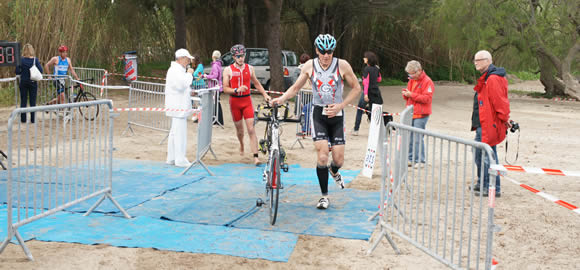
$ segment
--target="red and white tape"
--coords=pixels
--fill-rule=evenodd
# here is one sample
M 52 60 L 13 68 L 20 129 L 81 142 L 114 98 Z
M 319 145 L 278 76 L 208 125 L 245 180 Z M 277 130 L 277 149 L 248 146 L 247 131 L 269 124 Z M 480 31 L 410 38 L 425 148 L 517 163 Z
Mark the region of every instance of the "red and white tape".
M 576 214 L 580 214 L 580 209 L 576 206 L 567 202 L 561 200 L 551 195 L 538 190 L 530 186 L 521 183 L 509 177 L 505 176 L 503 177 L 509 180 L 513 183 L 538 195 L 546 199 L 575 212 Z
M 510 165 L 503 165 L 495 164 L 491 166 L 492 169 L 500 171 L 513 171 L 540 174 L 554 175 L 565 176 L 573 176 L 580 177 L 580 171 L 570 171 L 555 169 L 539 168 L 529 167 Z
M 551 99 L 554 101 L 578 101 L 578 100 L 571 98 L 563 98 L 558 97 Z
M 365 112 L 370 112 L 370 111 L 360 107 L 356 106 L 352 104 L 347 104 L 350 106 L 356 108 L 356 109 L 361 110 Z M 387 115 L 394 116 L 398 116 L 401 114 L 399 113 L 390 114 L 386 113 L 383 113 L 383 116 L 389 116 Z
M 149 108 L 141 107 L 139 108 L 113 108 L 114 111 L 122 112 L 131 111 L 142 111 L 161 112 L 169 111 L 188 112 L 199 112 L 202 110 L 200 109 L 176 109 L 156 108 Z
M 157 80 L 165 80 L 165 78 L 158 77 L 142 76 L 139 75 L 139 76 L 136 77 L 139 78 L 150 79 Z M 125 76 L 124 74 L 114 73 L 108 73 L 109 75 L 122 76 L 124 77 Z
M 285 93 L 283 92 L 275 91 L 265 90 L 266 93 L 273 94 L 283 95 Z M 259 93 L 260 92 L 256 89 L 251 89 L 251 91 L 255 93 Z

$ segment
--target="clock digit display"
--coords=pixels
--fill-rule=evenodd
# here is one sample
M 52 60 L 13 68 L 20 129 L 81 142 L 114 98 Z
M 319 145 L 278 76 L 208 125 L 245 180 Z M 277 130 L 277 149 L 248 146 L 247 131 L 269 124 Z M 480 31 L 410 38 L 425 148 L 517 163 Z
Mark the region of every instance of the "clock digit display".
M 7 66 L 16 66 L 20 65 L 20 43 L 16 42 L 14 42 L 0 41 L 0 67 Z

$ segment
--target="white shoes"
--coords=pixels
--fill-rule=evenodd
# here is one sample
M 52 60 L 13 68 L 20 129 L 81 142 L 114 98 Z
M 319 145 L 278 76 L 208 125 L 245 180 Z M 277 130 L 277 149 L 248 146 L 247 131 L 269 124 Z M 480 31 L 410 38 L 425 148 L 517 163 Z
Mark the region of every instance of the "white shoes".
M 175 161 L 173 160 L 169 161 L 166 161 L 166 164 L 169 165 L 175 165 Z
M 323 197 L 318 201 L 317 206 L 317 208 L 320 209 L 327 209 L 329 206 L 329 199 L 327 197 Z
M 343 182 L 341 174 L 338 171 L 336 175 L 333 175 L 332 172 L 330 174 L 334 180 L 337 185 L 342 189 L 344 189 L 344 182 Z
M 352 130 L 351 133 L 352 136 L 358 136 L 359 135 L 359 131 L 357 130 Z
M 187 161 L 184 163 L 175 163 L 175 166 L 179 167 L 183 167 L 186 168 L 190 166 L 191 166 L 192 163 L 191 163 Z

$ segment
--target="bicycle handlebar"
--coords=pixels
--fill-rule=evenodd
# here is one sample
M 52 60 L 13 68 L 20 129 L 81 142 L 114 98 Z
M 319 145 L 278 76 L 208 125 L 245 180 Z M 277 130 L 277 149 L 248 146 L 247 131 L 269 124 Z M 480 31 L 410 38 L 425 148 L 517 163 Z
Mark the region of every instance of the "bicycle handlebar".
M 269 122 L 273 120 L 271 119 L 275 116 L 277 121 L 282 122 L 292 122 L 297 123 L 301 122 L 301 118 L 299 117 L 298 119 L 288 118 L 287 117 L 288 104 L 280 105 L 275 103 L 273 106 L 270 106 L 269 103 L 265 103 L 267 104 L 262 108 L 267 109 L 271 109 L 272 112 L 270 117 L 259 117 L 258 115 L 257 119 L 260 121 L 264 121 Z M 278 109 L 279 107 L 283 107 L 287 110 L 284 114 L 284 118 L 280 119 L 277 118 L 278 113 Z

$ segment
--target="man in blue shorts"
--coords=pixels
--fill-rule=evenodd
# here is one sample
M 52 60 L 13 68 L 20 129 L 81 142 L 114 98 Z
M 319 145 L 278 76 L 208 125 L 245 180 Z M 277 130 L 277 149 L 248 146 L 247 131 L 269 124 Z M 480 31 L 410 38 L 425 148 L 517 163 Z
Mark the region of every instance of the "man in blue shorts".
M 51 66 L 54 66 L 55 83 L 54 83 L 57 90 L 57 97 L 49 102 L 48 103 L 49 105 L 58 103 L 59 104 L 65 103 L 65 89 L 66 81 L 63 76 L 68 75 L 69 70 L 73 76 L 76 80 L 80 80 L 76 73 L 72 65 L 71 58 L 67 57 L 68 53 L 68 46 L 62 45 L 58 48 L 59 56 L 52 57 L 45 65 L 45 71 L 49 74 Z

